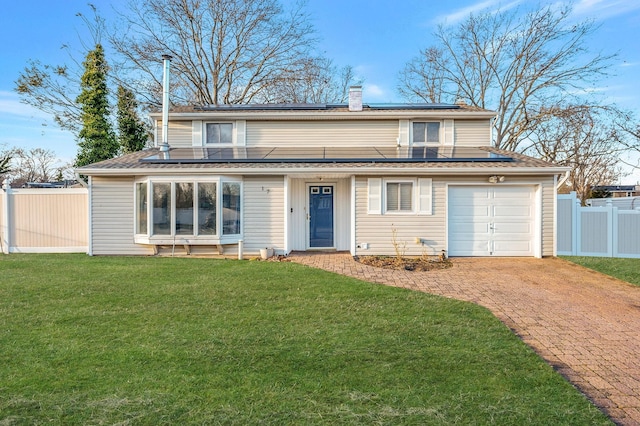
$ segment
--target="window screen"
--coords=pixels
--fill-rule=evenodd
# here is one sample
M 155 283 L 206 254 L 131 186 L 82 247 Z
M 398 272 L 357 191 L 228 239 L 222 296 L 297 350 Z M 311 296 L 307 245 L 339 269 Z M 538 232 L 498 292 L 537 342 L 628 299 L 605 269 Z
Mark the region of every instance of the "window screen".
M 386 186 L 386 211 L 413 211 L 413 206 L 412 199 L 413 185 L 411 182 L 389 182 Z
M 440 139 L 439 135 L 440 131 L 440 122 L 413 122 L 413 143 L 439 143 Z
M 206 144 L 230 144 L 234 141 L 232 139 L 233 129 L 233 124 L 229 123 L 206 123 Z

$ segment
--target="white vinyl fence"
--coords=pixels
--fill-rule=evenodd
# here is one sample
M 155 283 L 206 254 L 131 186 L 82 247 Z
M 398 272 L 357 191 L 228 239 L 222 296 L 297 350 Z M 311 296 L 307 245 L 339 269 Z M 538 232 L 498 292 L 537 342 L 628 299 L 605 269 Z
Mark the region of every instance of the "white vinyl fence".
M 14 189 L 4 186 L 0 193 L 0 253 L 42 253 L 87 252 L 88 248 L 88 192 L 86 188 L 42 189 Z
M 563 255 L 613 257 L 640 258 L 640 210 L 623 210 L 610 204 L 606 206 L 592 207 L 582 207 L 574 192 L 567 195 L 558 195 L 557 210 L 557 255 Z

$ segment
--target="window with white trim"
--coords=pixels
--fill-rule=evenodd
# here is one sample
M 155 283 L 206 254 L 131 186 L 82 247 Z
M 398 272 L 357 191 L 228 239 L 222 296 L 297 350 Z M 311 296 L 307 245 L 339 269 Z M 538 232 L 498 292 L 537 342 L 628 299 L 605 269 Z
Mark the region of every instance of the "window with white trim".
M 367 182 L 368 196 L 367 213 L 371 215 L 390 214 L 410 214 L 429 215 L 433 214 L 432 205 L 432 178 L 426 178 L 409 179 L 395 178 L 369 178 Z
M 385 195 L 386 203 L 386 212 L 413 212 L 413 182 L 386 182 L 386 191 Z
M 242 231 L 242 182 L 220 178 L 203 180 L 197 179 L 164 180 L 151 178 L 136 182 L 136 210 L 136 238 L 151 242 L 168 238 L 189 238 L 195 240 L 218 240 L 225 237 L 238 237 Z M 147 209 L 148 201 L 152 209 Z
M 147 224 L 148 216 L 148 207 L 147 202 L 148 198 L 147 187 L 147 182 L 141 182 L 136 184 L 136 218 L 137 216 L 136 225 L 136 234 L 147 234 L 148 230 Z
M 416 121 L 412 123 L 412 144 L 440 144 L 440 122 L 420 122 Z
M 213 145 L 218 144 L 233 144 L 233 123 L 205 123 L 205 143 Z

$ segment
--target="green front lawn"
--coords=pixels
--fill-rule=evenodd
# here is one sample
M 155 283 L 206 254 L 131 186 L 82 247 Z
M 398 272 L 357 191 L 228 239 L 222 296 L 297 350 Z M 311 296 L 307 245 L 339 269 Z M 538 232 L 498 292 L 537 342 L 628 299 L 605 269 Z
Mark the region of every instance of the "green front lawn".
M 633 284 L 640 286 L 640 259 L 625 258 L 593 257 L 561 256 L 563 259 L 614 277 Z
M 610 424 L 608 419 L 484 308 L 435 296 L 363 282 L 290 263 L 174 258 L 89 257 L 84 255 L 0 255 L 0 424 L 429 424 L 579 425 Z

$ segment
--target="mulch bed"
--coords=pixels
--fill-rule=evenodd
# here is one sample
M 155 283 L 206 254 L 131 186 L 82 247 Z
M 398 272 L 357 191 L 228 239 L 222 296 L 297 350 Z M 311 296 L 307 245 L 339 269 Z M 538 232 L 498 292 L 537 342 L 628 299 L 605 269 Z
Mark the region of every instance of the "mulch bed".
M 366 265 L 387 269 L 414 271 L 427 271 L 451 268 L 453 264 L 448 258 L 432 257 L 418 257 L 414 258 L 410 257 L 382 256 L 358 256 L 354 257 L 356 261 Z

